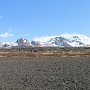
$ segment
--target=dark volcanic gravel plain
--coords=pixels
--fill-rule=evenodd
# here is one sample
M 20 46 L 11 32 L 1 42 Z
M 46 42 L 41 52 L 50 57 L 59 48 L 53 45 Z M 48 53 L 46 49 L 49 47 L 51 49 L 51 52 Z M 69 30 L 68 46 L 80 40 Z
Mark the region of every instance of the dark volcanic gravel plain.
M 68 57 L 50 58 L 31 58 L 6 58 L 2 57 L 4 58 L 0 58 L 0 90 L 90 90 L 90 57 Z

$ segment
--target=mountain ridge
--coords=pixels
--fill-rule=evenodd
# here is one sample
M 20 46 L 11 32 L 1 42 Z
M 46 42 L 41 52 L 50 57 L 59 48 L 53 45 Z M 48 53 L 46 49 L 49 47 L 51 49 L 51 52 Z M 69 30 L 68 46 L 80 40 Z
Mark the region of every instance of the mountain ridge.
M 16 42 L 11 43 L 7 42 L 9 43 L 4 43 L 0 42 L 0 47 L 7 47 L 5 48 L 10 47 L 18 46 L 21 47 L 25 46 L 30 47 L 28 46 L 33 47 L 90 47 L 90 38 L 84 35 L 80 34 L 62 34 L 62 35 L 46 37 L 42 37 L 35 39 L 31 41 L 28 40 L 23 38 L 17 39 Z

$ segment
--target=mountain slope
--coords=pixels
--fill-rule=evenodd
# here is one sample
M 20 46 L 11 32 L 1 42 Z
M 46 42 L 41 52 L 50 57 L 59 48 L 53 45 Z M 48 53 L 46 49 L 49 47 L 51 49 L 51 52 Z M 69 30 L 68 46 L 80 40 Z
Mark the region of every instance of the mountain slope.
M 90 44 L 90 37 L 84 36 L 86 35 L 78 34 L 64 34 L 60 36 L 62 36 L 62 37 L 72 40 L 79 41 L 85 44 Z
M 31 46 L 30 42 L 26 39 L 21 38 L 16 41 L 16 43 L 19 44 L 17 45 L 22 47 L 25 46 Z
M 45 38 L 47 39 L 42 38 L 38 39 L 38 40 L 42 46 L 53 46 L 66 47 L 83 47 L 90 46 L 90 38 L 86 36 L 79 34 L 63 34 L 61 35 L 49 37 Z M 45 40 L 45 41 L 44 42 L 44 40 Z

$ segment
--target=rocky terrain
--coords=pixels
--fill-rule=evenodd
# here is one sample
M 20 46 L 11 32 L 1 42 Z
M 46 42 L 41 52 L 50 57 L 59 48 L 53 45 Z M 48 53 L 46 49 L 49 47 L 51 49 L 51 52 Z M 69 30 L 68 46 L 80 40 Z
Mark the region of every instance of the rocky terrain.
M 5 58 L 0 58 L 0 90 L 90 90 L 90 57 L 61 57 L 57 58 L 57 57 L 38 58 L 11 58 L 9 57 L 7 58 L 3 57 Z

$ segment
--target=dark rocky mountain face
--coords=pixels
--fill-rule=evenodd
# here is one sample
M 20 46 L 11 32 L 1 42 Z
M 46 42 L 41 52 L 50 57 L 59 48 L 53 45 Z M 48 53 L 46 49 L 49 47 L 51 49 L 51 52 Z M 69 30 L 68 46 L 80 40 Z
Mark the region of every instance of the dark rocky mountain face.
M 4 43 L 3 47 L 7 48 L 12 46 L 9 44 L 5 44 Z
M 16 41 L 16 42 L 18 45 L 19 46 L 30 46 L 31 45 L 29 41 L 26 39 L 21 38 Z
M 32 45 L 37 47 L 42 46 L 38 41 L 31 41 L 31 43 Z
M 65 47 L 70 47 L 72 46 L 67 43 L 68 40 L 62 37 L 54 37 L 56 38 L 52 38 L 49 42 L 52 44 L 54 44 L 58 46 Z
M 77 41 L 81 39 L 77 36 L 73 36 L 73 38 Z

